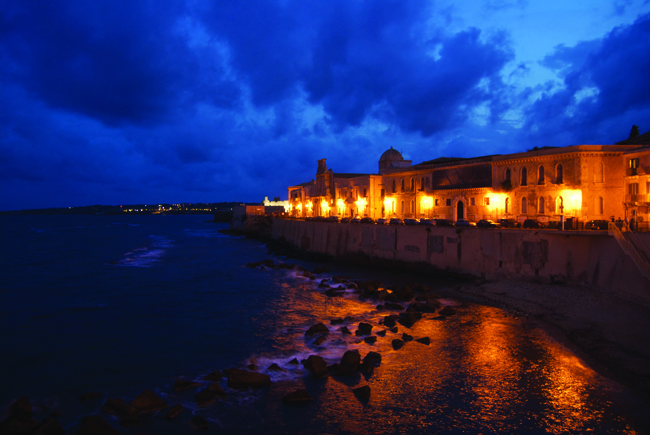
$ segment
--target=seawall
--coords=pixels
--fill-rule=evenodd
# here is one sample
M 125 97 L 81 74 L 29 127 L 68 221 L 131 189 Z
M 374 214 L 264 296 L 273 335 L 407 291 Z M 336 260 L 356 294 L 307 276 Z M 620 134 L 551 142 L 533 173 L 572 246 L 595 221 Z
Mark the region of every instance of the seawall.
M 341 259 L 346 258 L 380 263 L 415 264 L 482 277 L 491 280 L 514 278 L 529 279 L 544 283 L 575 284 L 597 287 L 608 290 L 628 299 L 650 304 L 650 281 L 641 274 L 631 259 L 627 256 L 613 237 L 604 232 L 551 231 L 439 227 L 368 225 L 302 221 L 274 218 L 270 234 L 275 239 L 283 239 L 302 250 L 329 255 Z M 640 234 L 646 244 L 650 245 L 649 234 Z

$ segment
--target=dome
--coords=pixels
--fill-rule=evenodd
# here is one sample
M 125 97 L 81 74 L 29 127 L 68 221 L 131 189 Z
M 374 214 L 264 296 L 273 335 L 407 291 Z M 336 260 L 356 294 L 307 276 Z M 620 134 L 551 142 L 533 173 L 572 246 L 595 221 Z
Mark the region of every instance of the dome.
M 383 153 L 380 158 L 380 162 L 383 161 L 387 161 L 404 160 L 403 157 L 400 152 L 396 150 L 391 146 L 391 148 Z

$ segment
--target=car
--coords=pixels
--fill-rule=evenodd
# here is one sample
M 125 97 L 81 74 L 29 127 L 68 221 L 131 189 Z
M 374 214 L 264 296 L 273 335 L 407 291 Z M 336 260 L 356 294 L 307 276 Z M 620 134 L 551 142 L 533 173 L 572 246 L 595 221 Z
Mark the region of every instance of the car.
M 361 225 L 362 224 L 373 224 L 375 223 L 373 219 L 370 217 L 365 217 L 360 220 Z
M 343 217 L 342 219 L 341 217 L 340 223 L 350 223 L 350 218 L 348 217 Z
M 423 218 L 419 220 L 419 225 L 428 226 L 434 226 L 435 224 L 432 219 Z
M 590 220 L 592 221 L 588 221 L 585 225 L 585 229 L 588 230 L 608 230 L 609 221 L 605 220 Z
M 326 220 L 328 222 L 339 222 L 340 219 L 339 216 L 332 215 L 332 216 L 327 217 Z
M 521 227 L 521 223 L 517 222 L 515 219 L 511 219 L 504 218 L 497 220 L 497 224 L 498 224 L 503 228 L 517 228 Z
M 445 219 L 435 219 L 435 222 L 436 226 L 446 227 L 450 227 L 454 226 L 454 223 L 452 221 Z
M 524 228 L 537 229 L 542 229 L 545 227 L 544 224 L 532 219 L 526 219 L 523 223 L 522 227 Z
M 389 222 L 389 225 L 404 225 L 404 223 L 402 219 L 398 218 L 391 218 Z
M 420 222 L 416 219 L 410 218 L 405 218 L 403 221 L 405 226 L 406 225 L 418 225 L 419 223 Z
M 352 223 L 356 224 L 360 223 L 361 220 L 359 216 L 356 216 L 350 219 L 350 223 Z
M 493 221 L 488 219 L 482 219 L 477 222 L 476 226 L 482 228 L 496 228 L 500 226 Z
M 458 227 L 468 227 L 475 226 L 477 225 L 473 223 L 466 219 L 458 219 L 456 222 L 455 226 Z
M 387 219 L 383 218 L 378 218 L 376 222 L 377 225 L 384 225 L 388 224 L 388 223 Z
M 326 218 L 322 216 L 316 216 L 312 218 L 312 221 L 318 222 L 322 222 L 326 221 Z

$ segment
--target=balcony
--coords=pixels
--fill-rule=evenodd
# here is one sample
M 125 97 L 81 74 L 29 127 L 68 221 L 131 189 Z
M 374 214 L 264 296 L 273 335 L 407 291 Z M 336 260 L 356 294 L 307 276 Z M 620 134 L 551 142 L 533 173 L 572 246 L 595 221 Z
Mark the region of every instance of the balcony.
M 625 202 L 628 203 L 650 203 L 650 194 L 643 194 L 629 195 L 629 194 L 625 196 Z

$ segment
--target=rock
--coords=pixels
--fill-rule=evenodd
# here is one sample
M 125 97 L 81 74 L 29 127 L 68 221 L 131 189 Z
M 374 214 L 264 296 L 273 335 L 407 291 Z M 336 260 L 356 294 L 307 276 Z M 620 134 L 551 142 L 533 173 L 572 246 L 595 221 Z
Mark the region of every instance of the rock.
M 272 363 L 267 369 L 267 371 L 285 371 L 284 369 L 279 366 L 275 363 Z M 297 359 L 296 362 L 297 364 Z
M 125 403 L 123 399 L 119 398 L 113 399 L 114 398 L 109 398 L 102 407 L 101 410 L 106 413 L 115 416 L 119 418 L 125 418 L 128 416 L 137 414 L 138 410 L 136 408 Z
M 27 396 L 23 396 L 13 403 L 11 405 L 8 410 L 9 417 L 0 423 L 0 434 L 26 434 L 33 430 L 40 425 L 37 419 L 32 418 L 32 409 L 31 404 Z
M 313 376 L 317 378 L 325 378 L 329 376 L 326 363 L 322 357 L 315 355 L 310 355 L 307 360 L 303 360 L 303 366 L 312 373 Z
M 343 324 L 344 322 L 345 321 L 341 318 L 336 318 L 338 319 L 332 319 L 330 322 L 331 325 Z
M 199 407 L 204 407 L 211 403 L 215 402 L 217 397 L 217 393 L 206 390 L 202 390 L 195 395 L 195 401 Z
M 358 398 L 363 400 L 367 400 L 370 398 L 370 394 L 371 392 L 370 387 L 366 385 L 367 386 L 360 387 L 353 390 L 353 392 Z
M 339 283 L 343 282 L 343 278 L 339 276 L 334 276 L 332 279 L 333 282 L 335 283 Z
M 395 319 L 391 316 L 385 316 L 383 320 L 383 324 L 387 327 L 394 327 L 396 324 Z
M 358 336 L 363 335 L 371 335 L 372 325 L 368 323 L 360 322 L 357 331 L 354 333 Z
M 329 297 L 340 297 L 344 296 L 344 292 L 340 291 L 339 290 L 334 288 L 330 288 L 330 289 L 324 292 L 323 293 Z
M 180 403 L 175 405 L 165 414 L 165 419 L 169 420 L 173 419 L 179 415 L 183 410 L 183 407 Z
M 402 339 L 404 342 L 408 342 L 413 340 L 413 337 L 411 335 L 404 333 L 402 335 Z
M 81 423 L 79 428 L 77 431 L 77 435 L 121 435 L 121 432 L 114 428 L 101 417 L 96 415 L 91 415 L 82 417 Z
M 258 370 L 258 366 L 254 364 L 250 364 L 245 368 L 251 371 L 256 371 Z
M 204 417 L 200 416 L 193 416 L 189 421 L 189 422 L 195 429 L 200 430 L 206 430 L 209 428 L 209 424 L 207 420 Z
M 208 391 L 213 393 L 221 397 L 226 397 L 227 395 L 226 393 L 218 382 L 214 382 L 209 386 L 207 387 L 205 391 Z
M 398 327 L 396 326 L 389 329 L 389 331 L 391 331 L 393 333 L 398 333 Z
M 441 315 L 447 316 L 456 314 L 456 313 L 455 309 L 449 306 L 446 306 L 440 310 L 438 314 Z
M 345 352 L 339 364 L 338 374 L 351 376 L 359 368 L 360 364 L 360 355 L 358 350 L 350 350 Z
M 230 369 L 228 373 L 228 387 L 233 388 L 240 388 L 261 387 L 270 386 L 271 383 L 269 375 L 241 370 L 235 369 Z
M 428 313 L 432 313 L 436 311 L 439 307 L 439 305 L 435 305 L 427 303 L 417 302 L 414 303 L 410 305 L 409 304 L 409 309 L 413 309 L 414 311 Z
M 349 335 L 353 335 L 347 326 L 344 326 L 340 328 L 341 333 L 344 334 Z
M 383 330 L 376 332 L 377 336 L 384 337 L 386 334 L 386 330 Z
M 405 326 L 410 328 L 417 320 L 421 319 L 422 315 L 421 313 L 417 312 L 403 312 L 405 313 L 400 313 L 400 317 L 398 321 L 401 324 Z
M 123 419 L 119 423 L 121 427 L 139 427 L 141 424 L 141 419 L 136 416 L 130 416 Z
M 32 418 L 32 407 L 30 402 L 28 396 L 23 396 L 15 401 L 9 408 L 10 415 L 29 417 Z
M 330 287 L 329 285 L 324 283 L 320 283 L 318 286 L 318 288 L 324 288 L 329 289 Z
M 315 269 L 314 269 L 313 273 L 315 274 L 319 274 L 328 273 L 330 272 L 328 268 L 326 267 L 320 267 Z
M 316 346 L 320 346 L 322 343 L 326 341 L 326 336 L 321 336 L 315 340 L 314 345 Z
M 369 336 L 364 338 L 364 341 L 369 344 L 373 344 L 377 341 L 377 337 L 375 336 Z
M 380 304 L 376 306 L 376 308 L 378 311 L 382 311 L 386 310 L 386 307 L 384 305 Z
M 329 279 L 325 278 L 323 279 L 322 279 L 320 283 L 323 284 L 329 281 Z
M 385 302 L 384 304 L 385 308 L 389 310 L 394 310 L 401 311 L 405 308 L 401 305 L 396 303 L 389 302 Z
M 88 401 L 100 398 L 103 396 L 103 392 L 88 392 L 90 393 L 86 393 L 81 396 L 80 395 L 79 401 L 84 402 L 84 401 Z
M 376 365 L 380 364 L 382 359 L 381 355 L 377 352 L 371 351 L 364 357 L 363 361 L 365 362 L 367 361 L 372 363 Z
M 131 402 L 131 406 L 136 408 L 138 412 L 138 415 L 156 412 L 157 411 L 168 407 L 164 400 L 158 396 L 151 390 L 146 390 L 138 396 Z
M 441 315 L 440 316 L 434 317 L 433 316 L 432 320 L 436 320 L 441 321 L 446 320 L 446 317 Z
M 211 373 L 207 375 L 203 378 L 203 380 L 212 381 L 218 381 L 222 379 L 223 375 L 221 371 L 220 370 L 216 370 Z
M 322 323 L 318 323 L 318 324 L 312 326 L 305 332 L 305 336 L 306 335 L 322 334 L 320 333 L 328 334 L 329 332 L 329 328 L 328 330 L 327 326 Z
M 287 363 L 290 364 L 297 365 L 299 364 L 299 360 L 298 362 L 297 358 L 293 358 L 292 360 Z
M 46 418 L 28 434 L 30 435 L 65 435 L 65 431 L 61 425 L 58 421 L 52 418 Z
M 399 339 L 395 339 L 393 340 L 392 341 L 392 346 L 394 350 L 399 350 L 404 345 L 404 341 L 403 341 Z
M 353 322 L 354 320 L 354 318 L 350 316 L 346 316 L 344 319 L 344 321 L 349 322 Z
M 183 380 L 179 379 L 174 382 L 173 389 L 174 392 L 182 391 L 194 388 L 201 386 L 202 385 L 200 383 L 186 380 Z
M 302 403 L 311 402 L 313 399 L 308 393 L 305 389 L 300 389 L 288 394 L 283 397 L 283 402 L 292 404 L 297 403 Z
M 370 375 L 374 372 L 375 364 L 369 361 L 364 360 L 360 365 L 359 370 L 363 373 L 369 375 Z
M 421 338 L 414 340 L 418 342 L 426 345 L 430 345 L 430 338 L 428 337 L 423 337 L 425 338 Z

